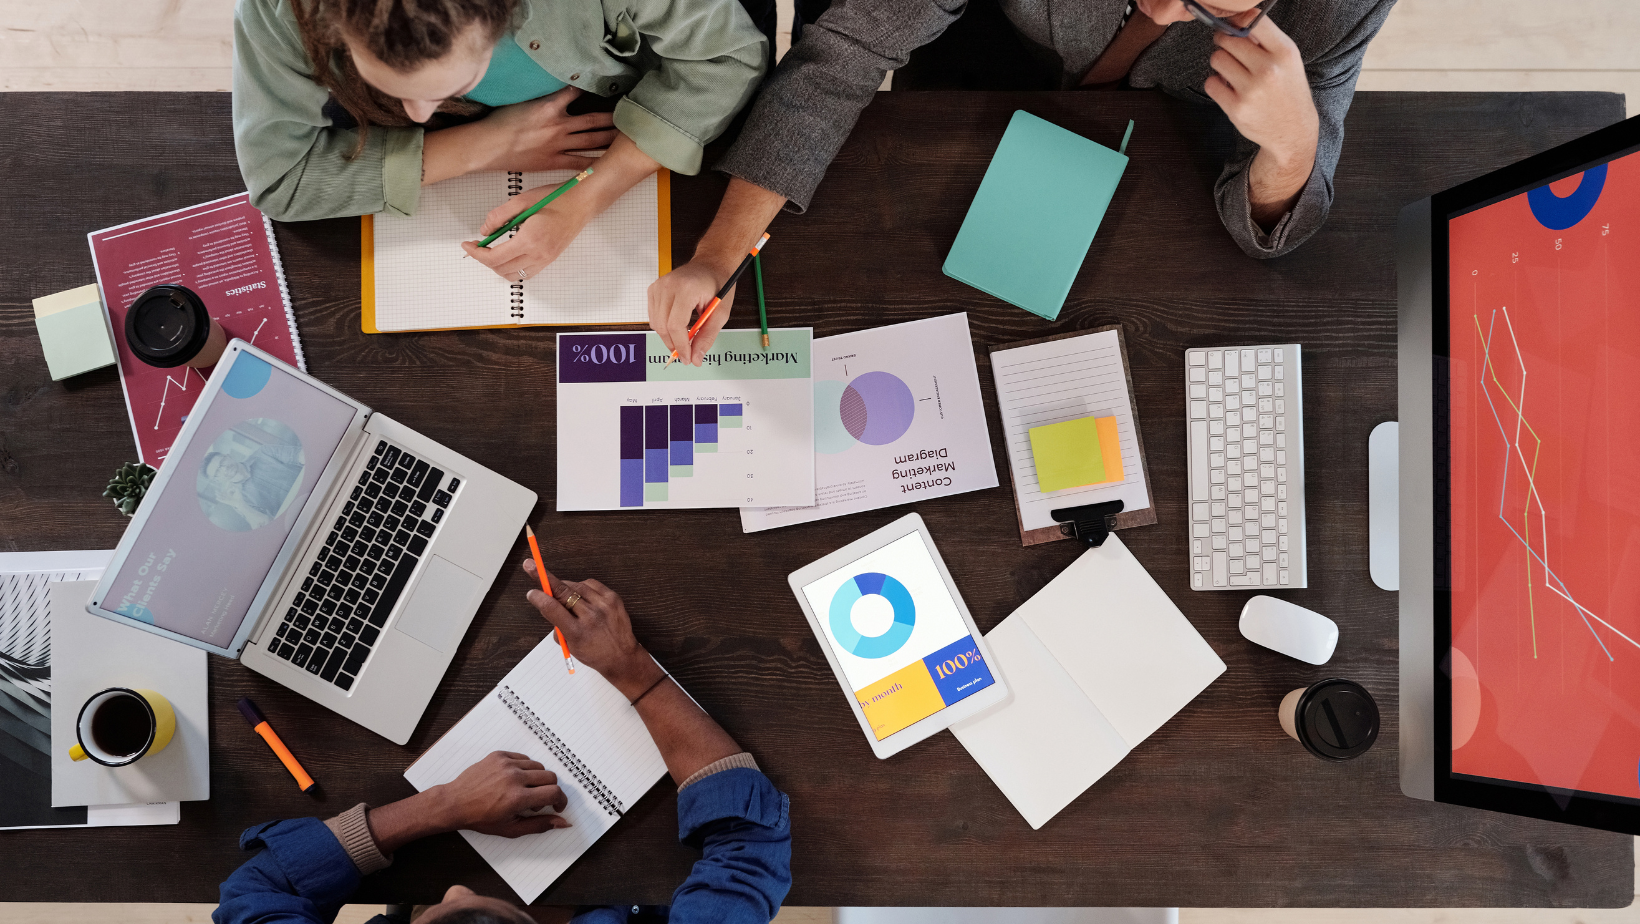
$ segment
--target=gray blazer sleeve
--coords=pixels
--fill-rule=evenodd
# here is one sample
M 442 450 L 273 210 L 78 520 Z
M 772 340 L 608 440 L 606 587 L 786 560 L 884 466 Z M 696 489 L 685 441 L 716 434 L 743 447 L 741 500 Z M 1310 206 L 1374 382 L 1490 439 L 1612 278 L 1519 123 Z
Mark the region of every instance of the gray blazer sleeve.
M 869 103 L 888 71 L 905 65 L 911 51 L 933 40 L 961 15 L 966 0 L 837 0 L 814 24 L 804 26 L 802 40 L 789 51 L 760 93 L 737 140 L 716 168 L 787 198 L 789 211 L 805 212 L 814 191 L 865 106 Z
M 1263 259 L 1281 256 L 1299 247 L 1325 223 L 1334 196 L 1333 178 L 1342 148 L 1344 119 L 1349 108 L 1366 49 L 1394 5 L 1395 0 L 1376 0 L 1364 14 L 1329 30 L 1324 24 L 1295 22 L 1283 24 L 1283 30 L 1293 35 L 1320 38 L 1311 48 L 1300 43 L 1319 120 L 1319 136 L 1315 165 L 1293 208 L 1267 234 L 1251 219 L 1248 171 L 1259 146 L 1238 135 L 1235 155 L 1226 163 L 1214 189 L 1220 218 L 1234 240 L 1250 256 Z

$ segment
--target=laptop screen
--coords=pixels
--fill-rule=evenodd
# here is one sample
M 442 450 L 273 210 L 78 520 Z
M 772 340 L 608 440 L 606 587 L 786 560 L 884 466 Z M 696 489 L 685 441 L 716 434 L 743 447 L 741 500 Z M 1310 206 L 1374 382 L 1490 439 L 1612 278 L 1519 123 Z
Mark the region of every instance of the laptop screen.
M 294 523 L 357 412 L 355 408 L 254 355 L 238 351 L 220 389 L 185 447 L 174 451 L 163 464 L 178 467 L 162 492 L 143 501 L 154 505 L 103 602 L 106 609 L 216 647 L 227 647 L 233 640 Z
M 1457 776 L 1637 800 L 1640 733 L 1640 478 L 1635 463 L 1640 454 L 1640 393 L 1630 379 L 1640 361 L 1640 262 L 1635 259 L 1636 229 L 1640 227 L 1640 153 L 1633 152 L 1458 215 L 1449 222 L 1450 504 L 1451 772 Z

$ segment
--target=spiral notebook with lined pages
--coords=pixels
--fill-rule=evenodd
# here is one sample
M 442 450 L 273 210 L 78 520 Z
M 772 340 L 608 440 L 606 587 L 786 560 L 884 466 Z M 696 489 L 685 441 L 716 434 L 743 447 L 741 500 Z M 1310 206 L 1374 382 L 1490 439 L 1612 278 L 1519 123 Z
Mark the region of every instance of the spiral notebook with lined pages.
M 361 327 L 368 333 L 543 325 L 647 324 L 647 287 L 671 268 L 669 173 L 664 169 L 641 182 L 592 220 L 551 265 L 522 283 L 506 281 L 475 259 L 465 259 L 459 242 L 483 238 L 478 229 L 487 213 L 510 197 L 540 187 L 554 188 L 574 175 L 574 171 L 473 173 L 424 188 L 415 215 L 369 214 L 361 218 Z
M 501 683 L 404 772 L 405 778 L 420 791 L 449 781 L 495 750 L 524 753 L 556 774 L 568 801 L 562 813 L 574 826 L 511 839 L 464 830 L 460 833 L 526 903 L 534 901 L 667 772 L 664 760 L 637 713 L 615 688 L 594 671 L 585 668 L 569 675 L 557 644 L 550 635 L 505 676 Z

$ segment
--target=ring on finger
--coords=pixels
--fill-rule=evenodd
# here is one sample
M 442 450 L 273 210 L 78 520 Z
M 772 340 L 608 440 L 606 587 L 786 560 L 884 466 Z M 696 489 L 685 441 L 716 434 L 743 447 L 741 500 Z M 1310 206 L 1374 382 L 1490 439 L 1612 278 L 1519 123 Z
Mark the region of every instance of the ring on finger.
M 572 591 L 569 596 L 562 601 L 562 605 L 568 610 L 573 612 L 574 608 L 582 599 L 582 595 L 578 592 Z
M 527 270 L 520 269 L 518 274 L 520 283 L 526 280 L 528 276 Z

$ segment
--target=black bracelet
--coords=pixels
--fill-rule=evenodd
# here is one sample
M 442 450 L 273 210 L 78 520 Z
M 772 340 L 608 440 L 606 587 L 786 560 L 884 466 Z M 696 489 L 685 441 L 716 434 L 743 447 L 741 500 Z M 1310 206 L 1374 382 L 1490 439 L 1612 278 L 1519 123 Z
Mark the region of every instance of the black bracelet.
M 639 701 L 640 701 L 663 682 L 670 678 L 670 674 L 663 672 L 663 676 L 650 685 L 647 689 L 637 697 L 631 700 L 629 704 L 635 707 Z

